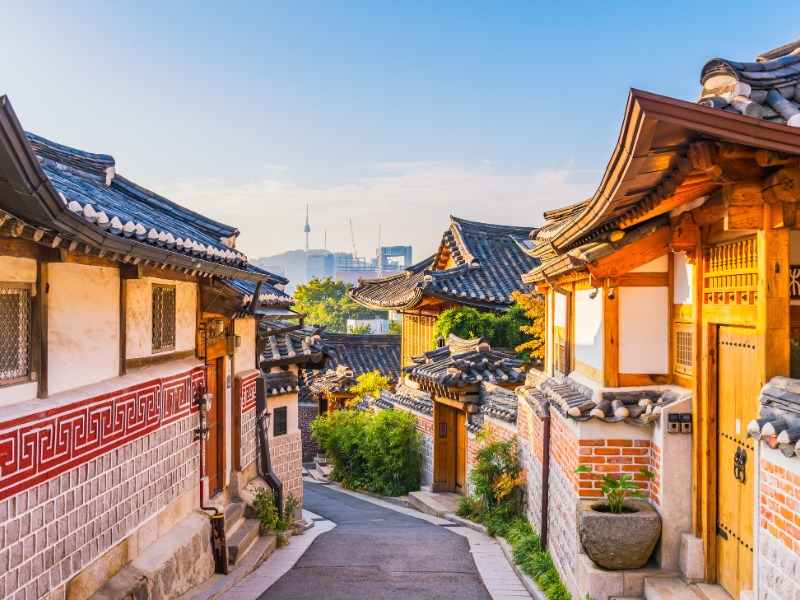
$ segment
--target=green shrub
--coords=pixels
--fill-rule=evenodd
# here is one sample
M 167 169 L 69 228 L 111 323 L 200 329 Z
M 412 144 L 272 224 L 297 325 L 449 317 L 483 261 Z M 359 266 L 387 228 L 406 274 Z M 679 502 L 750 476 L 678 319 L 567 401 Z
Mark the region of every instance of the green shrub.
M 278 509 L 275 503 L 275 497 L 273 492 L 264 488 L 258 488 L 253 503 L 253 507 L 259 522 L 259 535 L 271 534 L 276 536 L 276 540 L 279 547 L 285 545 L 287 541 L 284 532 L 290 529 L 294 522 L 294 514 L 301 504 L 298 498 L 289 492 L 285 502 L 284 518 L 280 520 Z
M 509 518 L 521 514 L 522 504 L 522 490 L 525 479 L 525 472 L 519 463 L 517 439 L 516 435 L 508 440 L 494 439 L 492 429 L 487 427 L 478 436 L 479 448 L 475 454 L 474 464 L 469 476 L 473 489 L 473 493 L 481 505 L 480 512 L 488 516 L 497 513 Z
M 419 488 L 420 469 L 422 464 L 422 438 L 416 427 L 416 420 L 411 414 L 390 410 L 375 413 L 346 409 L 342 409 L 318 416 L 312 424 L 313 433 L 333 465 L 332 477 L 348 489 L 364 489 L 385 495 L 400 495 Z

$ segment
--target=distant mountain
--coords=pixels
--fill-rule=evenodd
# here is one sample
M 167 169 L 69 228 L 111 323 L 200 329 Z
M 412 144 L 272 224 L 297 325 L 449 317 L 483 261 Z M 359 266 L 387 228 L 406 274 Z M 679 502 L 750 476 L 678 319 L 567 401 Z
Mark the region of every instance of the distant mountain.
M 295 287 L 299 284 L 306 283 L 307 275 L 306 252 L 301 249 L 297 249 L 284 252 L 280 254 L 255 259 L 250 261 L 254 264 L 269 271 L 271 267 L 279 267 L 283 270 L 283 274 L 277 269 L 273 270 L 284 276 L 289 279 L 289 283 L 286 288 L 286 293 L 293 294 Z

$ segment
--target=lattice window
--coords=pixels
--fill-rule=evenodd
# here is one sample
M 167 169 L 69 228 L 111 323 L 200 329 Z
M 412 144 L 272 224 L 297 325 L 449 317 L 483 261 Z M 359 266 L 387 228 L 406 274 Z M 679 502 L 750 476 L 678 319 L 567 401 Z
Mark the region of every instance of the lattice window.
M 0 283 L 0 382 L 7 383 L 25 380 L 30 377 L 31 333 L 31 287 L 27 285 Z
M 755 238 L 749 238 L 718 245 L 709 249 L 704 258 L 704 303 L 708 305 L 755 305 L 758 279 L 757 245 Z
M 693 333 L 691 324 L 685 323 L 679 323 L 674 326 L 675 337 L 674 342 L 674 348 L 675 352 L 673 370 L 678 374 L 691 376 L 693 367 Z
M 154 352 L 171 350 L 175 348 L 176 326 L 176 288 L 172 286 L 154 285 L 152 293 L 152 348 Z
M 557 337 L 554 341 L 555 349 L 555 370 L 562 374 L 567 374 L 567 360 L 566 341 Z
M 273 436 L 279 436 L 287 433 L 288 418 L 287 417 L 287 407 L 282 407 L 274 409 L 273 420 Z

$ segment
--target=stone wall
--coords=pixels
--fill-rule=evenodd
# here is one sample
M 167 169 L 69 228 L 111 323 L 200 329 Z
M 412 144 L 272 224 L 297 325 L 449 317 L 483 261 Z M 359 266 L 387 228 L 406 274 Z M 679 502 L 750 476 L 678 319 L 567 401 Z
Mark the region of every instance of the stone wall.
M 178 506 L 188 513 L 195 502 L 176 502 L 196 494 L 199 470 L 199 447 L 194 435 L 200 419 L 192 402 L 196 388 L 203 384 L 203 372 L 183 363 L 181 372 L 173 365 L 169 376 L 144 381 L 111 393 L 106 385 L 102 395 L 0 421 L 0 449 L 6 457 L 0 469 L 0 596 L 39 600 L 60 589 L 92 562 L 124 543 L 124 551 L 112 570 L 93 580 L 97 587 L 160 535 L 157 524 L 167 507 Z M 135 545 L 125 543 L 132 534 L 156 522 L 152 536 L 137 536 Z M 164 373 L 166 366 L 149 371 Z
M 275 437 L 270 437 L 270 456 L 273 470 L 284 485 L 284 502 L 290 492 L 302 502 L 303 498 L 301 452 L 302 441 L 300 431 Z
M 317 403 L 310 403 L 300 402 L 298 410 L 298 425 L 301 433 L 302 441 L 302 462 L 313 462 L 318 453 L 318 445 L 316 439 L 312 438 L 311 424 L 319 413 L 319 407 Z
M 541 420 L 534 414 L 532 409 L 524 399 L 520 399 L 518 407 L 518 424 L 519 447 L 522 464 L 526 471 L 526 513 L 537 531 L 541 532 L 542 521 L 541 516 L 542 484 L 543 469 L 542 456 L 542 443 L 543 425 Z
M 760 497 L 758 565 L 759 593 L 758 597 L 763 600 L 780 600 L 800 597 L 800 465 L 796 465 L 797 459 L 786 459 L 775 451 L 767 449 L 762 445 L 762 458 L 760 462 Z

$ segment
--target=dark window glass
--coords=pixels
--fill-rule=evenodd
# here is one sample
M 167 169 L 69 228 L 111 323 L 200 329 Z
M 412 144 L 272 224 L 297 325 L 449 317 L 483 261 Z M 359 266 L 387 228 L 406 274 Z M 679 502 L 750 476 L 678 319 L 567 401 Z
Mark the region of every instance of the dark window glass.
M 283 407 L 274 409 L 273 420 L 273 436 L 279 436 L 287 433 L 287 407 Z

